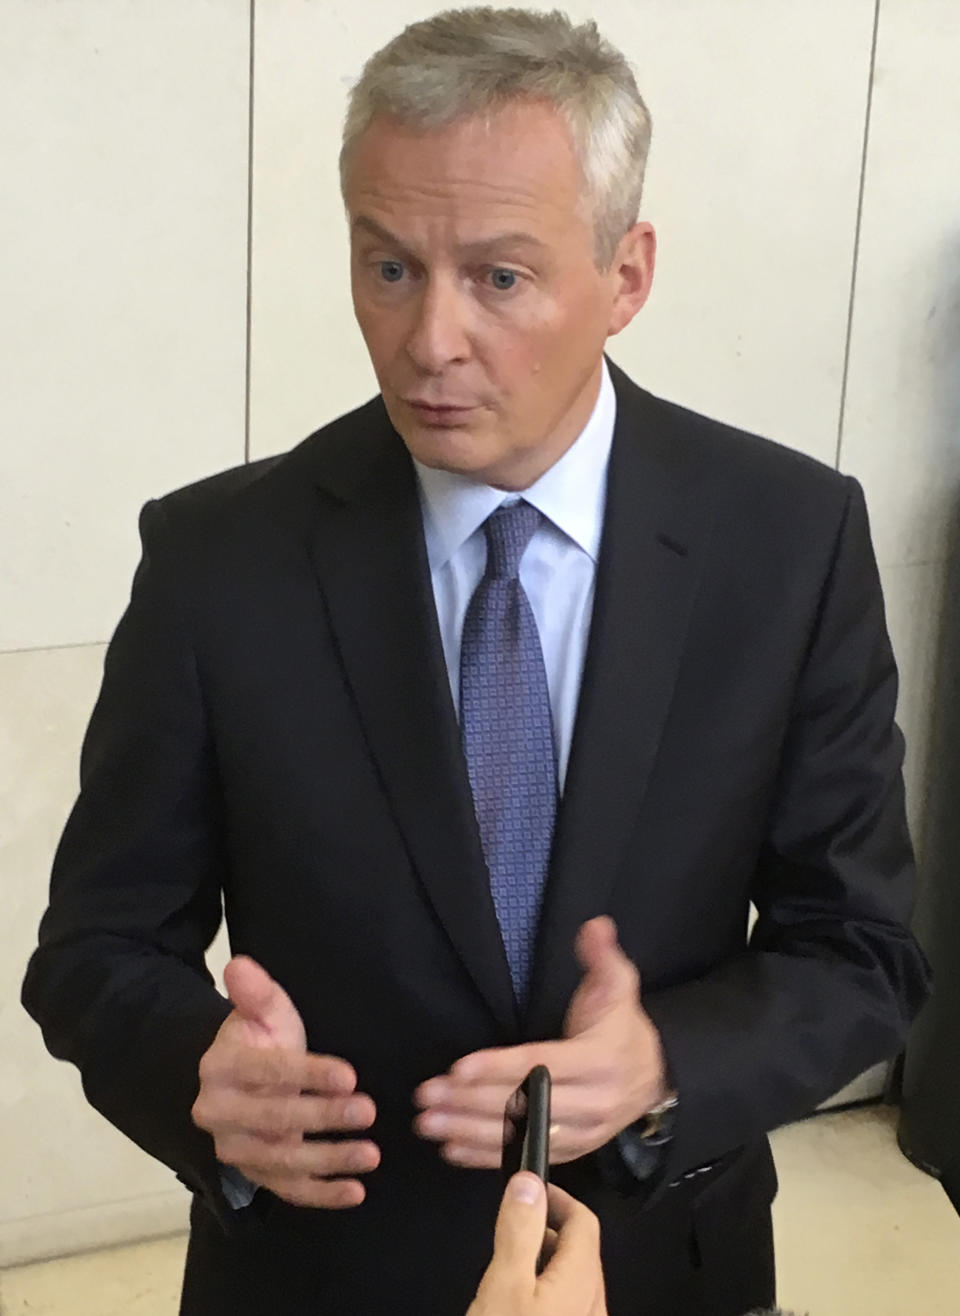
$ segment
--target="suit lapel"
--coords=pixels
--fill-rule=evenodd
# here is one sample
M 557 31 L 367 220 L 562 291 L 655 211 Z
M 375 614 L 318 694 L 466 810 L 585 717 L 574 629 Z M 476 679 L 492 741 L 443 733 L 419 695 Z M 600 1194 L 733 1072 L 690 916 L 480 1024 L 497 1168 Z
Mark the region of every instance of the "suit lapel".
M 539 932 L 532 987 L 524 1024 L 526 1037 L 559 1037 L 566 1005 L 581 976 L 572 947 L 582 922 L 606 911 L 654 761 L 667 714 L 713 522 L 712 498 L 699 467 L 688 460 L 686 444 L 672 442 L 670 410 L 631 383 L 616 367 L 611 367 L 618 404 L 592 621 L 573 742 Z
M 321 451 L 316 480 L 322 504 L 312 552 L 331 623 L 366 738 L 415 870 L 445 931 L 507 1038 L 517 1037 L 518 1019 L 509 972 L 484 864 L 439 633 L 422 532 L 422 523 L 413 465 L 378 398 L 333 435 Z

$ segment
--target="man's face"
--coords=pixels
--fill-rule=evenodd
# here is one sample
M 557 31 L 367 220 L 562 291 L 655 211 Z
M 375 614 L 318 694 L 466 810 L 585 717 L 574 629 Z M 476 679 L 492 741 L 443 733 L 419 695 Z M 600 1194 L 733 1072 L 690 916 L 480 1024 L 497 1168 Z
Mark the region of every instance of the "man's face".
M 552 107 L 530 102 L 511 104 L 489 121 L 467 118 L 443 129 L 423 133 L 383 117 L 374 121 L 359 140 L 349 170 L 346 199 L 351 225 L 351 272 L 354 307 L 390 418 L 412 455 L 428 466 L 460 472 L 501 488 L 526 489 L 563 454 L 584 427 L 598 396 L 605 340 L 627 324 L 646 299 L 652 277 L 655 238 L 649 224 L 638 224 L 622 241 L 609 271 L 599 271 L 594 260 L 594 233 L 581 172 L 564 122 Z

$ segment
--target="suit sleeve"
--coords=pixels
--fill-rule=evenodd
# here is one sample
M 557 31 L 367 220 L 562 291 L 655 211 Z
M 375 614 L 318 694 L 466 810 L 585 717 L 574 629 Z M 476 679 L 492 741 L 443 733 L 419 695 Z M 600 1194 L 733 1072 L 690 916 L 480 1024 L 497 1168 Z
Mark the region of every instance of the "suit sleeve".
M 127 609 L 108 648 L 101 690 L 85 737 L 81 759 L 81 789 L 54 859 L 49 903 L 23 987 L 23 1004 L 41 1027 L 50 1052 L 78 1066 L 87 1098 L 106 1118 L 203 1196 L 225 1223 L 232 1215 L 223 1197 L 211 1139 L 192 1124 L 190 1110 L 198 1089 L 198 1063 L 231 1008 L 214 987 L 203 958 L 220 922 L 224 848 L 214 760 L 206 726 L 200 681 L 181 606 L 182 579 L 161 504 L 147 503 L 139 520 L 143 550 Z
M 796 689 L 771 811 L 752 890 L 758 917 L 747 950 L 700 978 L 651 993 L 643 1002 L 661 1034 L 670 1072 L 682 1100 L 661 1181 L 666 1182 L 809 1112 L 865 1069 L 902 1049 L 909 1025 L 929 992 L 929 967 L 906 925 L 911 910 L 914 867 L 905 814 L 902 774 L 903 739 L 894 722 L 898 678 L 885 624 L 882 595 L 861 487 L 848 478 L 848 496 L 816 622 Z

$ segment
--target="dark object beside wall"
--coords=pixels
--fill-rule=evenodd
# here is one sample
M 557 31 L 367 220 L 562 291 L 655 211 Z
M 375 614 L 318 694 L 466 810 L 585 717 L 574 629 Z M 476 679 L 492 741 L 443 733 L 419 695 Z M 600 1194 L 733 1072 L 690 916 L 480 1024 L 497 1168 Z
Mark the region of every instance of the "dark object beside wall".
M 918 840 L 920 880 L 914 928 L 934 971 L 934 994 L 919 1015 L 910 1036 L 903 1069 L 901 1114 L 898 1139 L 902 1151 L 915 1165 L 940 1179 L 955 1208 L 960 1212 L 960 531 L 957 527 L 945 583 L 944 612 L 933 700 L 934 732 L 931 738 L 929 782 L 923 824 Z

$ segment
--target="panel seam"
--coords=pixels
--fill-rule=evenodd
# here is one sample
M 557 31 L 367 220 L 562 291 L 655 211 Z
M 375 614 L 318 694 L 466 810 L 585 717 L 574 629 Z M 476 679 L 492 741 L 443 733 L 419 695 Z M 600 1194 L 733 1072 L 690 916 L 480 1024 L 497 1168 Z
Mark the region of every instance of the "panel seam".
M 875 0 L 873 25 L 860 174 L 848 310 L 840 403 L 834 466 L 839 470 L 840 466 L 845 425 L 854 312 L 858 273 L 863 212 L 877 50 L 881 0 Z
M 256 0 L 250 0 L 249 27 L 247 173 L 246 285 L 245 330 L 244 415 L 244 464 L 250 463 L 251 441 L 252 282 L 253 226 L 254 112 L 255 64 L 255 18 Z

